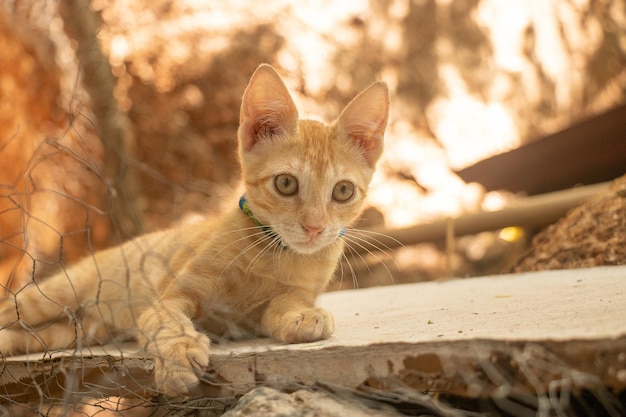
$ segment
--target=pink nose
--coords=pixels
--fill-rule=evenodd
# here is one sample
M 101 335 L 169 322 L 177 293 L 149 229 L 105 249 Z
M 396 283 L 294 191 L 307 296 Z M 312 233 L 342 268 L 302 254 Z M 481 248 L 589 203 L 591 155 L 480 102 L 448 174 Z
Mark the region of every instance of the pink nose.
M 312 239 L 319 235 L 320 233 L 324 231 L 325 228 L 322 226 L 306 225 L 302 225 L 302 228 L 306 231 L 309 238 L 310 239 Z

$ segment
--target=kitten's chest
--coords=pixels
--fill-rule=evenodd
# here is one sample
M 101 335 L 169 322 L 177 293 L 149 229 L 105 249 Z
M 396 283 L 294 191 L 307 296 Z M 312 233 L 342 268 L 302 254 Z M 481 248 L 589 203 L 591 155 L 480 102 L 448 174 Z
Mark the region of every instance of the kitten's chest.
M 250 336 L 258 333 L 259 325 L 262 315 L 271 299 L 281 292 L 281 287 L 272 280 L 260 280 L 249 276 L 244 279 L 223 279 L 215 296 L 202 301 L 198 312 L 194 320 L 197 326 L 212 335 L 234 339 Z

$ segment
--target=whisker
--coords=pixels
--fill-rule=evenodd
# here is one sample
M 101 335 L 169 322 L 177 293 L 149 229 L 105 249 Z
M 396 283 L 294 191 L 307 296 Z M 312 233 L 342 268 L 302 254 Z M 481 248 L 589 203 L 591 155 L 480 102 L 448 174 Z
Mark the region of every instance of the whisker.
M 284 253 L 282 244 L 279 240 L 275 240 L 276 244 L 272 245 L 273 249 L 272 254 L 272 259 L 274 264 L 274 268 L 278 270 L 278 265 L 280 262 L 281 253 L 282 254 Z
M 374 251 L 367 249 L 367 253 L 369 254 L 385 268 L 390 276 L 393 283 L 393 276 L 390 269 L 388 268 L 387 264 L 383 258 L 377 255 L 378 252 L 384 255 L 386 259 L 391 261 L 394 265 L 396 270 L 400 270 L 401 269 L 395 258 L 389 253 L 389 250 L 385 250 L 375 247 L 376 250 Z M 363 245 L 357 242 L 358 237 L 353 237 L 351 243 L 355 244 L 359 247 L 363 248 Z M 361 259 L 365 262 L 363 256 L 357 251 L 355 251 Z
M 346 244 L 346 248 L 350 251 L 352 258 L 359 258 L 370 276 L 373 276 L 372 270 L 370 268 L 367 261 L 360 252 L 356 250 L 351 246 L 352 240 L 347 239 Z M 348 257 L 344 250 L 343 256 L 351 270 L 353 277 L 353 281 L 355 285 L 355 288 L 358 288 L 359 286 L 357 275 L 355 270 L 351 265 Z
M 382 247 L 386 250 L 393 251 L 394 249 L 380 240 L 374 237 L 369 236 L 383 237 L 391 240 L 395 243 L 400 247 L 404 248 L 405 246 L 402 242 L 388 235 L 383 233 L 365 229 L 348 229 L 347 234 L 357 234 L 361 236 L 368 236 L 368 238 L 361 237 L 362 241 L 368 243 L 376 249 L 376 250 L 383 251 Z
M 228 231 L 217 236 L 219 238 L 226 236 L 230 234 L 237 233 L 244 231 L 251 231 L 255 230 L 257 231 L 251 234 L 247 234 L 240 238 L 230 242 L 219 250 L 216 254 L 214 258 L 224 250 L 229 247 L 236 244 L 241 241 L 245 240 L 250 237 L 260 236 L 265 233 L 261 226 L 251 226 L 249 227 L 241 228 Z
M 359 236 L 364 234 L 368 231 L 353 229 L 350 234 L 346 234 L 345 238 L 346 242 L 352 244 L 373 256 L 375 260 L 379 262 L 385 269 L 391 280 L 393 285 L 395 282 L 392 273 L 384 260 L 375 253 L 379 252 L 385 255 L 387 259 L 391 260 L 398 271 L 400 268 L 397 262 L 390 253 L 393 250 L 388 246 L 377 239 L 369 239 Z M 363 262 L 366 266 L 370 275 L 372 273 L 366 261 L 360 252 L 350 245 L 348 245 L 352 253 L 357 255 Z M 372 234 L 384 235 L 375 232 Z
M 264 254 L 268 252 L 271 248 L 275 248 L 281 246 L 280 240 L 272 236 L 268 235 L 265 238 L 259 239 L 258 243 L 266 243 L 269 239 L 269 243 L 267 244 L 251 259 L 244 272 L 244 277 L 247 277 L 249 273 L 253 270 L 254 266 L 258 263 Z
M 285 245 L 280 236 L 275 231 L 276 235 L 270 245 L 266 248 L 268 252 L 271 247 L 272 251 L 272 258 L 275 270 L 279 268 L 278 264 L 280 263 L 280 256 L 284 253 Z M 285 226 L 282 224 L 278 224 L 273 227 L 280 226 Z
M 244 276 L 248 276 L 254 265 L 256 265 L 265 253 L 272 249 L 274 250 L 273 258 L 276 259 L 275 253 L 282 247 L 283 243 L 279 235 L 269 233 L 265 227 L 261 226 L 249 226 L 251 227 L 242 228 L 224 233 L 222 236 L 232 233 L 244 231 L 255 231 L 254 233 L 248 234 L 229 243 L 218 251 L 216 255 L 220 253 L 227 248 L 237 244 L 237 243 L 252 237 L 258 238 L 252 243 L 243 248 L 238 254 L 225 265 L 220 274 L 220 277 L 239 258 L 260 245 L 265 245 L 250 261 L 244 272 Z
M 221 277 L 223 273 L 231 267 L 235 261 L 257 246 L 262 244 L 269 239 L 273 239 L 262 230 L 260 230 L 260 231 L 246 236 L 236 240 L 230 243 L 220 250 L 220 252 L 228 247 L 229 247 L 250 237 L 260 237 L 250 244 L 245 247 L 232 259 L 225 265 L 221 272 L 219 276 Z M 261 229 L 257 226 L 258 227 L 248 228 L 246 229 Z M 255 257 L 259 255 L 257 254 Z
M 244 272 L 244 276 L 247 276 L 251 271 L 254 266 L 259 262 L 263 255 L 267 253 L 272 249 L 272 259 L 274 263 L 275 268 L 279 268 L 276 264 L 277 260 L 277 254 L 280 254 L 284 248 L 284 244 L 279 234 L 274 231 L 268 234 L 267 229 L 263 229 L 263 233 L 265 236 L 261 239 L 258 240 L 254 246 L 259 244 L 266 243 L 265 247 L 260 250 L 252 259 Z M 251 248 L 246 248 L 245 251 Z
M 359 284 L 358 279 L 356 273 L 349 260 L 345 253 L 342 253 L 341 258 L 343 258 L 348 267 L 349 268 L 354 288 L 357 289 L 359 288 Z M 344 271 L 343 262 L 340 263 L 341 267 L 341 272 L 340 285 L 343 281 L 343 279 Z M 354 250 L 348 245 L 347 245 L 345 247 L 352 251 Z
M 376 238 L 367 238 L 361 237 L 369 232 L 369 231 L 355 229 L 353 233 L 349 236 L 354 244 L 356 240 L 363 243 L 358 245 L 358 246 L 366 252 L 373 255 L 372 247 L 376 251 L 384 254 L 393 261 L 397 269 L 401 269 L 391 254 L 395 249 L 390 247 Z M 373 232 L 376 234 L 386 236 L 379 233 Z M 405 246 L 400 243 L 403 248 Z M 367 244 L 369 247 L 364 246 Z

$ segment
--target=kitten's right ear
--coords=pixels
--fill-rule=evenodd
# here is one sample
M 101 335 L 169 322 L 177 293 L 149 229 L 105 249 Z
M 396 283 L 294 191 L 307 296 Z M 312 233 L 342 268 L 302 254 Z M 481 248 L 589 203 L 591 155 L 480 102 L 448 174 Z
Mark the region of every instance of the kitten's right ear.
M 240 115 L 239 138 L 243 150 L 249 150 L 260 140 L 277 135 L 296 132 L 298 117 L 298 111 L 283 81 L 273 68 L 267 64 L 261 64 L 253 74 L 243 96 Z

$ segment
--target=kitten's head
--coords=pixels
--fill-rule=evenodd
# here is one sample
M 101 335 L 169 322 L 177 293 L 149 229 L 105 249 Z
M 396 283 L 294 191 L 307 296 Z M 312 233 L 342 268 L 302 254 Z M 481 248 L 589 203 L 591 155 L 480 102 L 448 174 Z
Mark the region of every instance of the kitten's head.
M 342 232 L 359 214 L 377 161 L 382 153 L 384 131 L 387 123 L 389 103 L 387 86 L 382 82 L 374 83 L 347 105 L 337 120 L 329 125 L 310 120 L 300 120 L 294 103 L 281 79 L 270 65 L 261 65 L 253 75 L 245 92 L 242 101 L 239 132 L 239 151 L 248 205 L 254 216 L 265 226 L 271 227 L 284 245 L 301 254 L 314 253 L 336 241 Z

